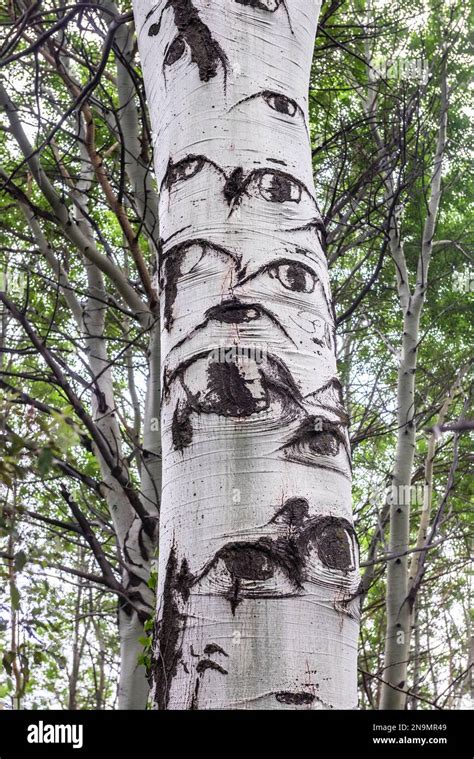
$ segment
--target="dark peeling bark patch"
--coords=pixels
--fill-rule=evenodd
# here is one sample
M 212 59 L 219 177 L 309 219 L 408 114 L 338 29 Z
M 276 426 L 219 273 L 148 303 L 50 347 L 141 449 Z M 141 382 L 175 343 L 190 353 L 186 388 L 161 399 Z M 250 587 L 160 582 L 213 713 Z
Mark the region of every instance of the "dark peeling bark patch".
M 181 632 L 184 628 L 185 618 L 181 615 L 177 604 L 175 583 L 177 570 L 177 560 L 174 548 L 172 546 L 167 563 L 163 594 L 163 614 L 157 625 L 156 634 L 158 645 L 158 653 L 154 663 L 152 676 L 156 682 L 156 703 L 159 710 L 166 710 L 171 682 L 176 674 L 177 666 L 182 654 L 179 643 Z
M 172 440 L 175 450 L 182 451 L 192 443 L 193 433 L 193 428 L 191 418 L 192 409 L 188 405 L 182 406 L 179 402 L 173 414 L 172 427 Z
M 183 159 L 175 163 L 171 159 L 169 160 L 166 172 L 161 185 L 168 189 L 175 183 L 189 179 L 193 177 L 201 171 L 205 164 L 208 163 L 214 165 L 201 155 L 189 154 Z
M 186 49 L 185 39 L 179 34 L 173 41 L 169 47 L 164 59 L 164 65 L 167 66 L 173 65 L 176 62 L 182 57 Z
M 239 579 L 265 580 L 272 576 L 274 572 L 273 563 L 270 555 L 259 547 L 249 544 L 235 544 L 227 546 L 222 552 L 221 556 L 230 574 Z
M 214 413 L 226 416 L 247 416 L 255 413 L 260 410 L 262 400 L 253 397 L 237 365 L 233 363 L 212 362 L 207 369 L 208 379 L 208 389 L 210 396 L 211 407 Z
M 288 266 L 287 277 L 290 284 L 292 290 L 300 292 L 305 292 L 307 287 L 305 273 L 304 269 L 295 263 L 294 265 Z
M 342 445 L 349 457 L 347 441 L 343 431 L 343 425 L 332 421 L 311 416 L 304 420 L 297 431 L 283 448 L 288 457 L 295 460 L 300 460 L 304 463 L 311 463 L 314 457 L 320 456 L 335 457 L 339 453 Z
M 164 291 L 164 314 L 165 328 L 169 331 L 174 320 L 173 315 L 173 308 L 177 293 L 177 283 L 181 273 L 181 256 L 177 254 L 166 259 L 164 268 L 165 272 Z
M 301 195 L 301 189 L 298 182 L 283 173 L 275 172 L 265 174 L 262 176 L 260 186 L 260 193 L 267 201 L 278 203 L 282 203 L 292 201 L 299 202 Z M 298 190 L 295 194 L 295 189 Z
M 201 81 L 207 81 L 216 76 L 219 65 L 222 65 L 225 73 L 227 62 L 226 55 L 218 43 L 213 37 L 209 29 L 202 20 L 191 0 L 169 0 L 164 9 L 173 8 L 175 24 L 180 34 L 181 39 L 189 46 L 192 61 L 197 65 Z M 160 32 L 161 20 L 151 25 L 148 32 L 149 36 L 156 36 Z M 176 55 L 178 51 L 173 54 Z
M 228 657 L 228 655 L 218 644 L 214 643 L 210 643 L 206 645 L 204 649 L 204 653 L 208 655 L 212 655 L 217 653 L 222 655 L 226 657 Z
M 282 259 L 266 267 L 270 276 L 278 279 L 285 289 L 295 292 L 299 292 L 310 293 L 314 291 L 318 278 L 314 271 L 307 265 L 297 261 L 291 261 L 287 259 Z
M 228 671 L 224 669 L 221 665 L 209 659 L 204 659 L 199 661 L 196 667 L 196 671 L 200 674 L 210 669 L 219 672 L 220 674 L 227 675 Z
M 343 571 L 347 571 L 353 567 L 353 561 L 351 547 L 352 538 L 348 533 L 347 526 L 334 518 L 333 517 L 331 522 L 321 526 L 317 540 L 318 544 L 318 553 L 321 560 L 327 567 Z
M 307 551 L 310 544 L 315 545 L 321 562 L 330 569 L 346 572 L 355 569 L 355 557 L 357 542 L 356 534 L 352 525 L 349 521 L 343 518 L 334 516 L 324 516 L 318 518 L 305 530 L 300 539 L 303 551 Z
M 244 173 L 242 168 L 238 167 L 233 171 L 227 179 L 224 186 L 223 192 L 227 202 L 230 204 L 234 198 L 236 198 L 240 193 L 243 185 L 244 179 Z
M 307 499 L 295 497 L 287 500 L 281 508 L 277 512 L 271 521 L 282 521 L 292 528 L 295 527 L 297 528 L 302 527 L 309 514 L 309 505 Z
M 163 612 L 161 618 L 155 626 L 155 641 L 157 645 L 157 649 L 151 669 L 151 679 L 155 681 L 156 687 L 155 701 L 158 709 L 165 710 L 167 707 L 171 683 L 176 674 L 178 665 L 182 656 L 180 641 L 186 625 L 186 615 L 180 610 L 179 602 L 187 602 L 190 587 L 195 579 L 189 572 L 187 561 L 183 559 L 179 570 L 174 545 L 170 551 L 166 568 L 164 587 L 162 596 Z
M 314 694 L 307 692 L 300 692 L 296 693 L 283 691 L 275 694 L 275 697 L 278 702 L 287 704 L 296 705 L 301 705 L 308 704 L 312 703 L 315 699 Z
M 235 0 L 238 4 L 251 7 L 270 12 L 274 12 L 280 6 L 281 0 Z
M 252 321 L 261 317 L 261 312 L 259 308 L 253 305 L 247 305 L 236 300 L 225 301 L 218 306 L 209 309 L 206 313 L 206 318 L 214 320 L 223 323 L 232 323 L 234 324 L 248 322 Z
M 189 571 L 189 567 L 186 558 L 184 558 L 181 563 L 180 570 L 176 578 L 175 587 L 185 602 L 188 600 L 189 596 L 190 589 L 195 579 L 193 574 Z
M 205 570 L 204 574 L 219 561 L 223 561 L 231 581 L 230 591 L 227 596 L 231 604 L 233 615 L 237 606 L 245 596 L 244 582 L 249 581 L 262 584 L 263 590 L 265 581 L 274 576 L 276 570 L 281 571 L 290 580 L 296 592 L 301 586 L 304 563 L 304 555 L 295 541 L 291 538 L 279 538 L 275 540 L 268 538 L 262 538 L 255 542 L 234 542 L 226 544 L 217 554 Z M 262 593 L 267 597 L 278 597 L 278 592 L 270 591 Z
M 198 710 L 198 699 L 200 683 L 200 678 L 198 677 L 197 676 L 194 689 L 189 710 Z

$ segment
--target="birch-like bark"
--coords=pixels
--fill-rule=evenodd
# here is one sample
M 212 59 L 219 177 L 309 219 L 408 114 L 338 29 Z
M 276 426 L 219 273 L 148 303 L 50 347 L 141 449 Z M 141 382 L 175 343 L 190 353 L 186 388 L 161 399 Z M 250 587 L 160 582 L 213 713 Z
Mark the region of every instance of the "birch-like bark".
M 433 239 L 441 196 L 442 163 L 446 145 L 448 100 L 445 63 L 443 63 L 441 81 L 440 115 L 438 132 L 420 254 L 418 261 L 416 283 L 412 293 L 409 283 L 407 266 L 400 233 L 400 221 L 398 209 L 393 215 L 389 229 L 390 247 L 395 266 L 400 306 L 403 314 L 403 329 L 397 381 L 397 442 L 390 497 L 390 526 L 389 553 L 398 557 L 388 562 L 387 573 L 386 611 L 387 615 L 384 663 L 384 683 L 381 696 L 381 709 L 404 709 L 406 701 L 405 691 L 409 658 L 412 609 L 409 593 L 408 547 L 409 549 L 411 485 L 416 439 L 415 381 L 420 321 L 426 295 Z
M 155 167 L 160 193 L 161 254 L 160 258 L 163 481 L 160 532 L 158 607 L 151 678 L 154 702 L 158 709 L 323 709 L 356 707 L 358 549 L 351 518 L 351 483 L 347 419 L 336 374 L 334 314 L 330 297 L 322 221 L 315 198 L 308 124 L 308 84 L 319 6 L 316 0 L 167 0 L 135 0 L 134 12 L 155 145 Z

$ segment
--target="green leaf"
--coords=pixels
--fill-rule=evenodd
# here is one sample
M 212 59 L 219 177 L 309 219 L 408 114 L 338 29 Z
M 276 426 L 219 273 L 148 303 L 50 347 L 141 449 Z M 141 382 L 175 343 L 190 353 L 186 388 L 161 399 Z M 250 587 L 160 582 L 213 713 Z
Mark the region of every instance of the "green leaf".
M 38 457 L 38 467 L 39 473 L 43 476 L 45 476 L 51 467 L 53 459 L 53 453 L 51 449 L 47 447 L 44 447 Z
M 21 572 L 27 562 L 27 558 L 25 552 L 21 550 L 16 553 L 16 554 L 14 558 L 14 567 L 16 572 Z
M 18 589 L 16 585 L 12 583 L 11 590 L 11 603 L 14 610 L 19 610 L 20 608 L 20 594 Z
M 14 656 L 13 652 L 9 651 L 3 655 L 2 660 L 3 665 L 8 675 L 12 675 L 12 664 Z

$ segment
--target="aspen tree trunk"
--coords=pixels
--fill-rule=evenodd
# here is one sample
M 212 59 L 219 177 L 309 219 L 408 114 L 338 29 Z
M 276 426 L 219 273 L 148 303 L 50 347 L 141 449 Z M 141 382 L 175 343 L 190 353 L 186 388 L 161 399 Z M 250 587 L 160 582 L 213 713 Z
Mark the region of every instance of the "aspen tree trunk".
M 390 521 L 389 553 L 395 557 L 387 563 L 386 629 L 384 659 L 384 681 L 381 697 L 381 709 L 404 709 L 406 704 L 406 686 L 410 647 L 412 612 L 414 599 L 410 597 L 409 557 L 411 484 L 416 442 L 415 380 L 417 364 L 417 354 L 420 337 L 420 321 L 428 285 L 428 275 L 441 196 L 442 163 L 446 145 L 448 96 L 445 61 L 441 73 L 439 124 L 420 253 L 418 260 L 415 287 L 410 289 L 409 274 L 400 232 L 400 209 L 394 213 L 389 230 L 391 254 L 395 264 L 399 301 L 403 316 L 403 329 L 397 381 L 397 443 L 389 501 Z
M 117 417 L 111 364 L 108 355 L 105 327 L 107 295 L 103 272 L 110 278 L 146 333 L 150 332 L 150 344 L 155 346 L 156 320 L 121 270 L 99 252 L 95 245 L 94 233 L 88 221 L 88 192 L 94 171 L 97 178 L 108 181 L 102 170 L 102 160 L 95 148 L 93 115 L 89 108 L 84 104 L 79 130 L 80 138 L 81 176 L 75 186 L 68 175 L 67 180 L 72 187 L 75 201 L 72 213 L 43 170 L 40 160 L 30 144 L 15 107 L 0 81 L 0 106 L 5 110 L 12 132 L 38 186 L 53 211 L 55 219 L 68 238 L 84 257 L 89 295 L 83 305 L 68 285 L 67 274 L 54 254 L 31 210 L 25 207 L 25 213 L 32 232 L 46 261 L 57 272 L 65 299 L 83 336 L 92 382 L 91 412 L 98 432 L 108 451 L 106 460 L 95 443 L 91 446 L 100 466 L 102 477 L 102 491 L 110 512 L 122 559 L 122 582 L 127 598 L 120 599 L 119 618 L 120 656 L 119 709 L 145 709 L 149 691 L 144 667 L 137 662 L 144 648 L 140 640 L 144 633 L 144 623 L 153 611 L 153 593 L 148 585 L 155 543 L 160 485 L 159 437 L 150 424 L 144 431 L 145 465 L 141 494 L 136 493 L 129 483 L 128 462 L 122 451 L 121 434 Z M 125 168 L 133 167 L 130 178 L 137 207 L 147 199 L 146 232 L 151 239 L 157 227 L 153 196 L 149 194 L 143 167 L 131 161 L 137 142 L 130 144 L 130 128 L 121 130 L 126 156 Z M 67 75 L 64 80 L 75 86 L 68 74 L 68 58 L 61 55 L 58 71 Z M 154 356 L 150 361 L 150 387 L 153 391 L 157 386 Z M 126 110 L 124 100 L 130 105 L 130 100 L 119 83 L 122 113 Z M 154 410 L 158 401 L 153 398 L 146 408 Z M 128 36 L 121 34 L 120 40 L 127 45 Z
M 335 327 L 324 248 L 324 227 L 315 199 L 308 122 L 308 84 L 319 5 L 315 0 L 136 0 L 133 7 L 154 137 L 156 178 L 160 189 L 160 254 L 163 484 L 162 492 L 158 602 L 151 681 L 157 709 L 323 709 L 356 707 L 358 548 L 352 524 L 349 440 L 335 361 Z

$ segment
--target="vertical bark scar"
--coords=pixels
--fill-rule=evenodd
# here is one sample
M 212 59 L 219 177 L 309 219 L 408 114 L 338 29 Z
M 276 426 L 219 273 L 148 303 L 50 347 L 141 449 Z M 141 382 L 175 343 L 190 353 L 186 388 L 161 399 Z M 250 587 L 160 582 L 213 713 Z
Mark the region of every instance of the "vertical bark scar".
M 170 7 L 173 11 L 175 24 L 178 30 L 179 34 L 173 41 L 165 56 L 164 65 L 171 65 L 184 55 L 185 42 L 190 49 L 192 61 L 197 65 L 200 79 L 206 82 L 216 76 L 220 64 L 223 69 L 225 78 L 227 70 L 227 57 L 219 44 L 213 37 L 208 27 L 202 20 L 191 0 L 168 0 L 158 23 L 154 23 L 149 27 L 148 35 L 152 37 L 159 34 L 161 26 L 162 15 Z

